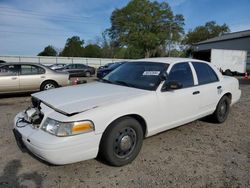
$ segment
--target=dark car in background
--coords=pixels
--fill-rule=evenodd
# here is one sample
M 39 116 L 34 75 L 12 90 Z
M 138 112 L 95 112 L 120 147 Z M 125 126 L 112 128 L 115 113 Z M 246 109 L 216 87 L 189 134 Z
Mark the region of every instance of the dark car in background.
M 0 60 L 0 64 L 5 63 L 6 63 L 6 61 Z
M 125 62 L 125 61 L 123 62 L 118 62 L 114 63 L 106 68 L 98 69 L 97 73 L 97 77 L 100 79 L 107 75 L 108 74 L 112 71 L 119 67 L 121 65 L 127 62 Z
M 103 68 L 107 68 L 115 63 L 113 63 L 113 61 L 112 63 L 108 63 L 102 66 L 98 67 L 98 70 L 105 69 Z
M 95 74 L 95 68 L 84 64 L 69 64 L 61 68 L 55 70 L 57 71 L 64 72 L 68 72 L 70 75 L 70 77 L 89 77 Z

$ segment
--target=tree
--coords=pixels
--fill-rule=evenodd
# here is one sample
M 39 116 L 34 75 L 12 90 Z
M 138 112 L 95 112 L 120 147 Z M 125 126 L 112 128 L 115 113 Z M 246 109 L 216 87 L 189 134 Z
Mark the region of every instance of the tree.
M 45 47 L 43 51 L 38 54 L 38 56 L 56 56 L 57 54 L 57 52 L 53 46 L 49 45 L 50 46 Z
M 74 36 L 72 37 L 67 39 L 65 46 L 63 50 L 60 54 L 60 56 L 73 57 L 83 57 L 84 55 L 84 49 L 83 44 L 84 46 L 84 40 L 81 40 L 80 37 L 76 36 Z
M 202 41 L 215 37 L 219 36 L 224 33 L 230 32 L 230 31 L 229 27 L 225 24 L 221 25 L 219 25 L 214 21 L 209 21 L 211 22 L 206 22 L 205 25 L 199 26 L 198 26 L 192 30 L 189 31 L 186 35 L 182 42 L 184 45 L 184 49 L 183 49 L 185 56 L 189 57 L 193 53 L 193 49 L 192 45 L 198 42 Z
M 168 40 L 169 41 L 180 41 L 181 37 L 184 32 L 183 25 L 184 27 L 184 19 L 182 15 L 174 15 L 169 5 L 165 2 L 160 3 L 155 1 L 154 2 L 147 0 L 131 0 L 124 8 L 113 10 L 111 17 L 111 28 L 108 30 L 111 40 L 117 43 L 119 47 L 126 47 L 129 49 L 134 49 L 139 54 L 134 54 L 135 56 L 140 57 L 151 57 L 155 55 L 160 48 L 164 50 Z
M 195 43 L 205 40 L 215 37 L 216 37 L 224 33 L 226 33 L 230 32 L 230 31 L 229 27 L 225 24 L 221 25 L 217 24 L 215 21 L 212 21 L 205 23 L 205 25 L 199 26 L 194 29 L 189 31 L 186 35 L 183 41 L 184 44 L 188 45 L 192 45 Z
M 96 44 L 91 44 L 87 45 L 84 49 L 84 56 L 87 57 L 91 57 L 100 58 L 102 55 L 102 49 Z

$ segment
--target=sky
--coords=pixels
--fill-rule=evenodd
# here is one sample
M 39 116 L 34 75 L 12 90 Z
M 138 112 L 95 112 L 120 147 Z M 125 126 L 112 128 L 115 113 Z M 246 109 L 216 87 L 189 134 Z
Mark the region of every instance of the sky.
M 36 55 L 44 49 L 47 45 L 51 45 L 60 51 L 64 46 L 67 38 L 77 35 L 87 43 L 96 42 L 101 37 L 101 33 L 106 29 L 110 27 L 110 16 L 113 10 L 124 7 L 130 0 L 0 0 L 0 55 Z M 185 32 L 209 21 L 213 20 L 220 24 L 226 23 L 232 32 L 250 29 L 250 0 L 169 0 L 165 1 L 170 4 L 174 14 L 183 14 L 185 18 Z M 157 0 L 162 3 L 164 0 Z

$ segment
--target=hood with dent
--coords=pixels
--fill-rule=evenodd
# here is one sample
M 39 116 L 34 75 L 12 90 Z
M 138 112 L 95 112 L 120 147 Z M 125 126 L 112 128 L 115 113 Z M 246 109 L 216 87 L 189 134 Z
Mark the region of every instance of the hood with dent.
M 41 92 L 32 94 L 32 96 L 40 100 L 46 104 L 51 107 L 67 114 L 73 114 L 85 111 L 105 105 L 110 104 L 128 99 L 149 92 L 143 90 L 122 86 L 112 84 L 97 82 L 92 83 L 74 86 L 65 87 Z

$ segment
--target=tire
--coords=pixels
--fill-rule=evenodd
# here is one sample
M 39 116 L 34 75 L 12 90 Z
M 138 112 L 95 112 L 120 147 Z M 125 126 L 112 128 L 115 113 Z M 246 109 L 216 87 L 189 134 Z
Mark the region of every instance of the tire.
M 40 90 L 43 91 L 53 89 L 58 87 L 58 84 L 56 82 L 52 81 L 44 81 L 46 82 L 42 83 Z
M 132 118 L 128 117 L 124 117 L 119 119 L 114 122 L 107 128 L 102 137 L 100 147 L 99 156 L 101 156 L 109 165 L 116 166 L 122 166 L 128 164 L 134 160 L 140 151 L 140 150 L 142 146 L 143 138 L 143 132 L 141 124 L 136 120 Z
M 221 123 L 225 122 L 226 118 L 227 119 L 230 109 L 230 101 L 229 97 L 225 96 L 223 96 L 220 100 L 218 104 L 217 105 L 216 109 L 212 116 L 213 120 L 217 123 Z
M 84 73 L 86 74 L 85 75 L 86 77 L 90 77 L 91 75 L 92 74 L 88 71 Z

